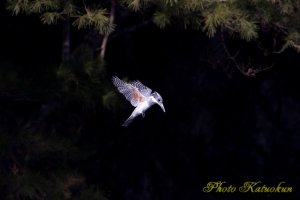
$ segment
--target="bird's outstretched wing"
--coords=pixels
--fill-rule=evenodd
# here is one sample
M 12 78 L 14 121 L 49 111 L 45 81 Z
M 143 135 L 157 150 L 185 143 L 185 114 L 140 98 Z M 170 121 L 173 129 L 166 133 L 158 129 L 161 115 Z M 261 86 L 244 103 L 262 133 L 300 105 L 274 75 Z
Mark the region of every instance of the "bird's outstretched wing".
M 133 86 L 137 88 L 140 92 L 140 93 L 146 97 L 149 97 L 151 95 L 152 91 L 152 90 L 141 83 L 141 82 L 137 80 L 138 81 L 134 81 L 132 84 Z
M 138 81 L 135 81 L 131 84 L 124 81 L 115 76 L 116 77 L 112 77 L 112 81 L 113 83 L 117 88 L 119 92 L 123 94 L 128 101 L 135 107 L 141 102 L 142 102 L 146 99 L 144 98 L 148 96 L 151 94 L 151 89 L 148 88 Z

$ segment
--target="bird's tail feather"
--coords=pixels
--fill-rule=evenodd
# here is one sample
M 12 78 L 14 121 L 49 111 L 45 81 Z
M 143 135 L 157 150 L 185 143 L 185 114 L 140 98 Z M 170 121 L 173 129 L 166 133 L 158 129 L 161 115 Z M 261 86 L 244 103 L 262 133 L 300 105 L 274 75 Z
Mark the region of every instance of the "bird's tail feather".
M 126 127 L 133 121 L 134 117 L 132 114 L 122 125 L 124 127 Z

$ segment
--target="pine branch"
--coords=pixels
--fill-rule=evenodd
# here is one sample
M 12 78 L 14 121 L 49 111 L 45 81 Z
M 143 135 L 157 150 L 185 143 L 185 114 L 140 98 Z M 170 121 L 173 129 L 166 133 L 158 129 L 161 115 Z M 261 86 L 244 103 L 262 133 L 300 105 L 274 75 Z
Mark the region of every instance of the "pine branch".
M 44 12 L 46 13 L 42 14 L 40 18 L 41 18 L 41 20 L 44 24 L 48 24 L 48 25 L 52 24 L 56 24 L 58 20 L 63 18 L 61 14 L 56 12 Z
M 160 28 L 165 28 L 166 25 L 170 24 L 170 20 L 168 15 L 167 17 L 167 14 L 163 12 L 156 12 L 153 17 L 153 22 Z
M 141 0 L 133 0 L 129 2 L 128 3 L 128 7 L 135 11 L 138 11 L 140 9 L 141 5 Z
M 222 31 L 221 36 L 221 43 L 226 54 L 228 59 L 232 61 L 234 65 L 240 72 L 246 76 L 250 76 L 252 77 L 256 75 L 258 73 L 262 71 L 265 71 L 270 69 L 274 66 L 273 65 L 265 67 L 255 68 L 250 64 L 244 65 L 239 64 L 236 59 L 237 55 L 238 57 L 239 52 L 235 52 L 237 53 L 234 55 L 231 54 L 225 43 L 224 35 Z
M 240 19 L 240 31 L 239 29 L 241 38 L 247 40 L 245 41 L 249 41 L 258 37 L 257 28 L 256 24 L 252 23 L 254 22 L 249 22 L 248 20 L 244 19 Z

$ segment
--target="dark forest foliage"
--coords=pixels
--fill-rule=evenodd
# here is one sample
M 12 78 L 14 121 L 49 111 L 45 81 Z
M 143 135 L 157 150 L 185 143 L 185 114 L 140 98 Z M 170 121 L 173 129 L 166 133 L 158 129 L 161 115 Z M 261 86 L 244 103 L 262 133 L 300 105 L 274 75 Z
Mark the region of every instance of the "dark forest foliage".
M 72 24 L 78 28 L 94 28 L 101 34 L 108 34 L 112 32 L 119 23 L 114 21 L 110 24 L 110 19 L 116 15 L 121 16 L 127 9 L 144 14 L 146 19 L 150 19 L 157 25 L 162 28 L 172 24 L 176 24 L 181 25 L 185 28 L 204 30 L 209 37 L 213 37 L 218 31 L 226 31 L 229 35 L 239 37 L 247 41 L 259 39 L 261 33 L 266 32 L 271 34 L 274 41 L 271 52 L 276 53 L 282 52 L 288 47 L 292 47 L 298 51 L 299 49 L 299 15 L 300 3 L 296 0 L 247 0 L 243 1 L 231 0 L 215 0 L 211 1 L 205 0 L 164 0 L 154 1 L 134 0 L 118 1 L 114 0 L 108 1 L 85 1 L 87 2 L 75 1 L 39 0 L 32 1 L 22 0 L 15 1 L 13 0 L 8 0 L 7 9 L 16 15 L 21 13 L 30 14 L 36 13 L 40 15 L 41 21 L 46 24 L 54 24 L 61 20 L 72 18 Z M 118 7 L 117 14 L 114 7 Z
M 274 183 L 285 180 L 297 189 L 299 181 L 299 132 L 300 108 L 298 90 L 299 41 L 300 37 L 299 0 L 160 0 L 154 1 L 140 0 L 108 1 L 8 0 L 2 5 L 1 16 L 4 25 L 0 61 L 0 199 L 28 200 L 47 199 L 126 199 L 219 199 L 219 196 L 206 196 L 200 191 L 206 182 L 215 179 L 243 182 L 250 178 Z M 148 86 L 161 92 L 166 104 L 166 116 L 156 112 L 155 107 L 147 113 L 145 119 L 138 119 L 127 129 L 122 129 L 120 125 L 132 108 L 117 94 L 110 81 L 111 75 L 119 75 L 124 78 L 139 79 Z M 299 197 L 299 192 L 295 189 L 292 197 Z M 266 194 L 262 199 L 275 199 Z M 237 199 L 245 199 L 239 196 L 232 196 Z

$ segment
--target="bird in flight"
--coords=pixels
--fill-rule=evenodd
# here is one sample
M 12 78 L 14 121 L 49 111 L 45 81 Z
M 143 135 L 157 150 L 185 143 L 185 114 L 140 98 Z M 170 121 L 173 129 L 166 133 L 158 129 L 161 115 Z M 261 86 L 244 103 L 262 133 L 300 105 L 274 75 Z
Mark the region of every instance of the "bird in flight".
M 156 92 L 152 92 L 152 90 L 144 85 L 139 81 L 134 81 L 130 83 L 128 83 L 122 80 L 115 76 L 112 79 L 113 84 L 117 87 L 118 91 L 125 96 L 125 97 L 135 108 L 134 110 L 128 119 L 124 122 L 122 126 L 126 127 L 127 126 L 132 122 L 134 118 L 140 115 L 145 116 L 145 111 L 155 104 L 158 104 L 165 113 L 165 109 L 163 103 L 162 97 Z

